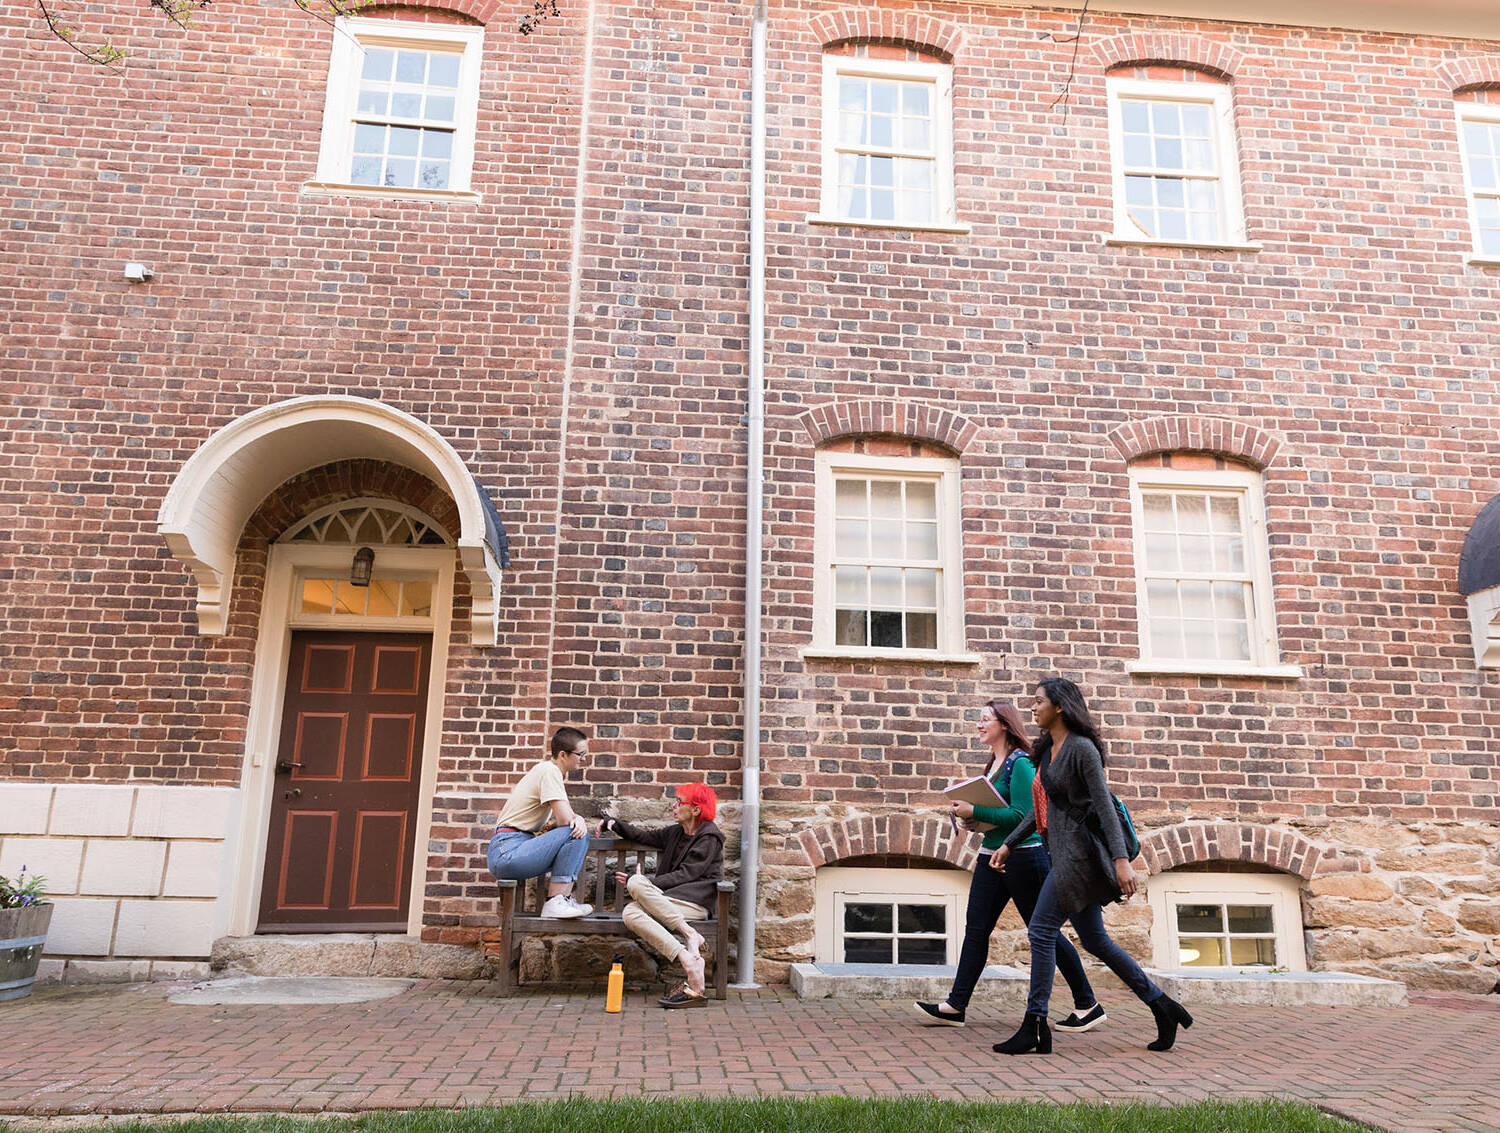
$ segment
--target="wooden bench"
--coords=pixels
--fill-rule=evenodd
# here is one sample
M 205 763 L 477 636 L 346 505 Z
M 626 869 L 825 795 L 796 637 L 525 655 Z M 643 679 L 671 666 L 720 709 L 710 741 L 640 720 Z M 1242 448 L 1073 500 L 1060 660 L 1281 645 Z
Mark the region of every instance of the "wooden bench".
M 659 853 L 654 849 L 611 836 L 591 837 L 586 863 L 573 892 L 577 901 L 594 905 L 594 911 L 587 917 L 565 919 L 539 917 L 549 880 L 545 877 L 522 882 L 497 880 L 500 895 L 499 986 L 501 994 L 508 995 L 519 985 L 520 950 L 525 937 L 535 935 L 613 935 L 638 940 L 623 923 L 622 914 L 630 896 L 614 877 L 615 872 L 633 873 L 644 866 L 645 857 Z M 713 920 L 695 923 L 712 945 L 712 983 L 719 999 L 727 998 L 730 901 L 735 887 L 732 882 L 719 881 Z

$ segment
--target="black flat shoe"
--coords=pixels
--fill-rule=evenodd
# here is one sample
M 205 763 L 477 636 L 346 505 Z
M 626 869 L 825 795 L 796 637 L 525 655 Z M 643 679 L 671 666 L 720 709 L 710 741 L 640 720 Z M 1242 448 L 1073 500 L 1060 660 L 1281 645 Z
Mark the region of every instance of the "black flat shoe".
M 1106 1021 L 1107 1016 L 1101 1004 L 1097 1004 L 1088 1011 L 1081 1014 L 1075 1010 L 1065 1019 L 1055 1024 L 1052 1030 L 1070 1033 L 1083 1033 Z
M 962 1027 L 965 1023 L 966 1012 L 945 1012 L 940 1010 L 940 1005 L 926 1002 L 916 1002 L 913 1007 L 926 1023 L 952 1027 Z

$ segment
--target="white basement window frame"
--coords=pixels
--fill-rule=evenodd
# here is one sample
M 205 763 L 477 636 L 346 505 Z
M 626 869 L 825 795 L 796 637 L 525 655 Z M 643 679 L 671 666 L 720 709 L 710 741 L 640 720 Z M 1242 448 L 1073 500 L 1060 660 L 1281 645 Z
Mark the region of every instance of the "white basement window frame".
M 827 866 L 818 869 L 815 880 L 814 962 L 904 963 L 956 965 L 963 934 L 970 874 L 956 869 L 913 869 Z
M 1152 940 L 1153 966 L 1161 969 L 1284 970 L 1298 972 L 1307 970 L 1300 900 L 1300 880 L 1293 875 L 1276 873 L 1167 872 L 1147 879 L 1147 899 L 1153 915 Z
M 483 39 L 482 27 L 357 17 L 338 18 L 331 53 L 317 176 L 307 188 L 353 195 L 422 198 L 474 198 L 471 188 Z
M 952 114 L 953 98 L 952 65 L 943 62 L 876 59 L 825 53 L 822 80 L 822 179 L 820 212 L 809 218 L 813 223 L 966 233 L 956 216 Z
M 1300 667 L 1280 664 L 1260 474 L 1237 470 L 1190 471 L 1138 466 L 1130 470 L 1131 500 L 1136 583 L 1139 660 L 1127 663 L 1127 671 L 1275 677 L 1301 677 Z
M 802 655 L 808 658 L 851 658 L 978 663 L 979 656 L 967 652 L 963 611 L 960 475 L 957 459 L 930 457 L 881 457 L 821 450 L 816 459 L 814 639 Z M 862 613 L 864 633 L 858 632 Z
M 1456 104 L 1457 126 L 1462 159 L 1465 193 L 1468 201 L 1472 252 L 1469 262 L 1500 265 L 1500 104 L 1461 102 Z
M 1232 88 L 1228 84 L 1147 80 L 1120 76 L 1106 79 L 1109 130 L 1112 161 L 1113 243 L 1256 250 L 1247 239 L 1233 112 Z

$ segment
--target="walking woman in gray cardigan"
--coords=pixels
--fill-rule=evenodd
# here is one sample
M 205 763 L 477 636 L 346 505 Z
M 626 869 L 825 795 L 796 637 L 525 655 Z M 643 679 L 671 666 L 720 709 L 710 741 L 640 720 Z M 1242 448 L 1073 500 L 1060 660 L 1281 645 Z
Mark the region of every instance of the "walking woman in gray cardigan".
M 1147 1048 L 1161 1052 L 1172 1048 L 1179 1025 L 1190 1028 L 1193 1021 L 1187 1011 L 1148 978 L 1137 963 L 1107 935 L 1102 922 L 1102 903 L 1129 899 L 1139 886 L 1126 854 L 1124 838 L 1104 774 L 1104 746 L 1078 686 L 1065 678 L 1046 678 L 1038 685 L 1032 705 L 1033 719 L 1042 732 L 1033 749 L 1038 772 L 1033 782 L 1034 809 L 991 855 L 991 867 L 1003 870 L 1012 849 L 1040 829 L 1051 854 L 1052 868 L 1037 898 L 1027 930 L 1031 953 L 1030 987 L 1025 1019 L 1014 1036 L 992 1048 L 1001 1054 L 1051 1053 L 1051 1033 L 1046 1018 L 1054 978 L 1056 949 L 1062 922 L 1070 920 L 1084 948 L 1107 965 L 1153 1011 L 1159 1035 Z

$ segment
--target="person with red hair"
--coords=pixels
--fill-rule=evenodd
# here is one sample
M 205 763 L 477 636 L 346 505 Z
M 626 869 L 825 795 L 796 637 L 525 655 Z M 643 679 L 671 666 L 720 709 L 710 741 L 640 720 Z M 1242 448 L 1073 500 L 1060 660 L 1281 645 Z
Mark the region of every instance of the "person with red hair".
M 655 877 L 617 872 L 616 879 L 632 897 L 622 913 L 625 925 L 667 961 L 680 960 L 688 979 L 659 1000 L 661 1007 L 672 1009 L 706 1005 L 706 965 L 700 951 L 706 940 L 690 922 L 710 919 L 723 869 L 723 834 L 713 821 L 717 811 L 717 795 L 706 783 L 691 783 L 676 789 L 675 824 L 648 830 L 616 818 L 604 818 L 597 827 L 600 837 L 608 833 L 658 850 Z

